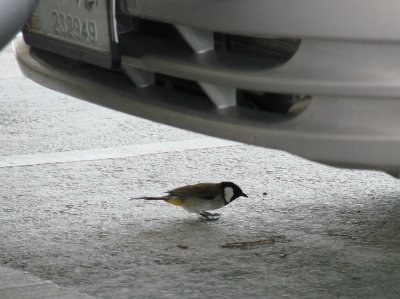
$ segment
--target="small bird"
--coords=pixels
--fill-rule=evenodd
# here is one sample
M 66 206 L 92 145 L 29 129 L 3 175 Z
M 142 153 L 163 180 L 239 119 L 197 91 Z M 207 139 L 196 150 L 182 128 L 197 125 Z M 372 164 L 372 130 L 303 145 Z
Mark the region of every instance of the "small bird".
M 215 210 L 227 205 L 239 197 L 248 197 L 241 189 L 241 188 L 232 182 L 223 182 L 219 183 L 202 183 L 180 187 L 166 192 L 167 195 L 159 197 L 145 197 L 131 198 L 131 199 L 160 200 L 166 201 L 167 203 L 181 207 L 189 212 L 198 214 L 208 220 L 217 220 L 219 215 L 216 213 L 210 213 L 209 210 Z

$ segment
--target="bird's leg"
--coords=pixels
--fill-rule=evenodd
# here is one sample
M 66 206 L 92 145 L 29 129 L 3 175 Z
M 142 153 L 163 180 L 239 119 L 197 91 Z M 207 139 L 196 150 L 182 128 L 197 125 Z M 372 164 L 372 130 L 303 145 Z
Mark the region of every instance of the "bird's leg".
M 208 215 L 211 217 L 218 217 L 221 215 L 218 213 L 212 213 L 208 212 Z
M 213 216 L 212 215 L 212 213 L 206 211 L 202 211 L 201 210 L 200 215 L 206 218 Z
M 220 215 L 221 214 L 216 213 L 212 213 L 205 211 L 201 211 L 199 214 L 207 220 L 209 221 L 218 220 Z

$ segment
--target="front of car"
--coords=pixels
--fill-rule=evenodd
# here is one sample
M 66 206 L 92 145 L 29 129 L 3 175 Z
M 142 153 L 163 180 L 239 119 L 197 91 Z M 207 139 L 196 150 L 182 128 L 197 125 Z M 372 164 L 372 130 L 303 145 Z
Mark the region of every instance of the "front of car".
M 332 165 L 357 168 L 378 169 L 393 174 L 400 173 L 400 132 L 400 101 L 400 59 L 398 27 L 400 22 L 396 14 L 400 3 L 386 0 L 377 5 L 373 0 L 332 1 L 328 3 L 315 0 L 274 1 L 270 0 L 229 1 L 203 0 L 113 0 L 47 1 L 41 0 L 23 30 L 23 39 L 15 40 L 15 54 L 24 74 L 44 86 L 114 109 L 174 126 L 241 142 L 284 150 L 309 159 Z

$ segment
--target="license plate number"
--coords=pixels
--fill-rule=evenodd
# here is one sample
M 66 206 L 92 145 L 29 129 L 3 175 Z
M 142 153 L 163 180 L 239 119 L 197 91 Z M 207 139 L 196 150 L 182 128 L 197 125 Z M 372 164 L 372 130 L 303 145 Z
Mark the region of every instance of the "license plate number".
M 110 52 L 110 41 L 109 12 L 106 0 L 63 0 L 51 1 L 41 0 L 39 3 L 31 19 L 28 23 L 28 31 L 29 31 L 74 44 L 99 51 L 105 52 Z

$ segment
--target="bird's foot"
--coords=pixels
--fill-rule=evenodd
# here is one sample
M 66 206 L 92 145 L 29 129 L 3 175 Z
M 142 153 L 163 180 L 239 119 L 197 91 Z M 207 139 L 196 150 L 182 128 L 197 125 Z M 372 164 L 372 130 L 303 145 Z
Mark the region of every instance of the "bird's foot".
M 215 221 L 219 219 L 220 214 L 216 213 L 212 213 L 205 211 L 201 211 L 199 214 L 207 221 Z

